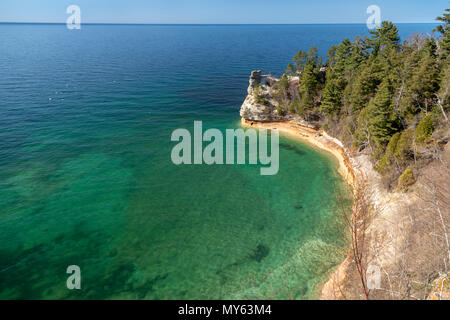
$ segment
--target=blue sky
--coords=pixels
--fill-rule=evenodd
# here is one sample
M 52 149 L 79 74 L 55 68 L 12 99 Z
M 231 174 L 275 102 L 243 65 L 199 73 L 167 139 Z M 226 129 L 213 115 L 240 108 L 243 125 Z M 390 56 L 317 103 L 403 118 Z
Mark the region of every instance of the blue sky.
M 372 0 L 0 0 L 0 22 L 63 22 L 67 19 L 66 8 L 73 4 L 80 6 L 82 15 L 82 23 L 232 23 L 365 23 L 368 17 L 366 10 L 369 5 L 378 5 L 381 9 L 382 20 L 389 20 L 397 23 L 412 22 L 434 22 L 435 17 L 443 13 L 444 9 L 450 7 L 449 0 L 384 0 L 380 1 Z

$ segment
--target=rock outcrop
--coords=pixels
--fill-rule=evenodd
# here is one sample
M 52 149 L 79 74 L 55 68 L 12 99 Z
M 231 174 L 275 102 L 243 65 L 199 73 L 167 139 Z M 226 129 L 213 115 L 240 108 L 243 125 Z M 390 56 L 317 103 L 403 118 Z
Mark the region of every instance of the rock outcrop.
M 280 121 L 284 119 L 284 117 L 277 114 L 278 102 L 272 98 L 275 91 L 276 83 L 280 80 L 269 75 L 262 75 L 262 70 L 256 70 L 251 73 L 248 90 L 248 94 L 241 108 L 240 113 L 241 117 L 247 120 L 252 121 L 264 122 L 273 121 Z
M 277 110 L 280 103 L 275 99 L 277 88 L 277 84 L 281 79 L 268 75 L 263 75 L 261 70 L 256 70 L 251 73 L 248 90 L 248 94 L 240 109 L 240 116 L 245 120 L 251 122 L 277 122 L 292 121 L 304 127 L 308 127 L 313 129 L 317 129 L 316 123 L 308 122 L 296 114 L 288 113 L 279 114 Z M 289 76 L 289 86 L 298 87 L 300 80 L 298 76 Z

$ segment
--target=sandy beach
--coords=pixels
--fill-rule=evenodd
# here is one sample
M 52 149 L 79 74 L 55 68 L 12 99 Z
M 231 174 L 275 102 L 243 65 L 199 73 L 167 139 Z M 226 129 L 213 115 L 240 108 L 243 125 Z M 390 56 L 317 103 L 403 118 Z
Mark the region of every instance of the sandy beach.
M 243 127 L 248 127 L 268 129 L 279 131 L 306 142 L 313 146 L 330 153 L 339 161 L 339 172 L 349 185 L 353 186 L 356 181 L 356 177 L 348 156 L 344 148 L 325 133 L 314 129 L 302 126 L 292 121 L 286 122 L 269 122 L 265 123 L 261 122 L 253 122 L 242 119 L 241 123 Z

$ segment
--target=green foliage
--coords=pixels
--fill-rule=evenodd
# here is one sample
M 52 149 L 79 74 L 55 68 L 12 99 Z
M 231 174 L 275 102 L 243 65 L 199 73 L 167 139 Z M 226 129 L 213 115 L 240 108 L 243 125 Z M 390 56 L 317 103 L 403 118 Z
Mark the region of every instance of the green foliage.
M 408 129 L 400 133 L 400 132 L 395 133 L 391 138 L 386 148 L 385 153 L 378 163 L 377 170 L 382 174 L 386 174 L 392 170 L 394 164 L 400 167 L 404 166 L 410 159 L 412 151 L 413 129 Z
M 395 148 L 394 152 L 393 152 L 396 159 L 400 165 L 404 165 L 409 161 L 412 156 L 412 146 L 414 133 L 412 128 L 408 128 L 408 129 L 402 132 L 398 141 Z
M 346 99 L 351 106 L 353 112 L 357 112 L 366 106 L 369 101 L 375 94 L 384 77 L 383 70 L 383 66 L 380 59 L 372 56 L 361 65 L 358 73 L 354 79 L 350 83 L 349 90 L 347 90 L 347 99 Z
M 409 84 L 410 86 L 410 90 L 413 96 L 413 100 L 418 108 L 425 109 L 427 112 L 436 92 L 439 90 L 439 71 L 438 66 L 435 59 L 432 56 L 428 55 L 423 59 L 421 60 L 418 67 L 414 73 Z
M 379 162 L 377 167 L 377 171 L 382 174 L 384 174 L 388 173 L 391 169 L 391 161 L 388 156 L 385 155 L 385 156 L 381 158 Z
M 263 84 L 256 84 L 253 90 L 253 94 L 255 98 L 257 98 L 261 95 L 262 85 Z
M 284 74 L 277 83 L 276 86 L 276 90 L 274 94 L 274 97 L 279 101 L 283 103 L 289 103 L 286 101 L 289 97 L 289 86 L 290 86 L 288 78 L 286 74 Z
M 260 104 L 266 105 L 267 104 L 267 100 L 266 99 L 262 94 L 262 86 L 261 84 L 257 84 L 254 89 L 253 92 L 254 97 L 256 102 Z
M 384 152 L 386 146 L 394 134 L 399 131 L 400 123 L 399 119 L 393 108 L 391 96 L 391 87 L 388 81 L 384 81 L 380 86 L 374 99 L 370 102 L 368 106 L 361 111 L 358 118 L 358 125 L 356 133 L 355 146 L 364 148 L 370 146 L 375 153 L 375 158 L 381 157 Z
M 450 8 L 438 20 L 444 23 L 436 28 L 442 34 L 438 40 L 431 36 L 417 35 L 401 44 L 397 27 L 391 22 L 383 22 L 381 27 L 370 32 L 370 38 L 345 39 L 339 44 L 330 48 L 327 57 L 326 70 L 322 70 L 323 65 L 315 47 L 308 52 L 299 51 L 288 66 L 286 73 L 300 77 L 298 92 L 288 89 L 289 82 L 284 75 L 278 85 L 278 92 L 290 91 L 281 99 L 284 112 L 296 113 L 308 119 L 320 119 L 320 124 L 333 124 L 333 132 L 338 133 L 341 140 L 359 149 L 367 149 L 371 154 L 373 159 L 378 160 L 377 169 L 384 174 L 393 173 L 395 176 L 414 161 L 420 160 L 421 154 L 416 152 L 416 143 L 424 143 L 431 137 L 436 125 L 446 122 L 447 114 L 450 110 Z M 422 119 L 423 114 L 427 115 Z
M 293 66 L 293 70 L 300 72 L 302 72 L 303 71 L 307 61 L 307 55 L 305 51 L 301 51 L 301 50 L 297 52 L 293 59 L 294 64 Z
M 401 133 L 397 132 L 391 138 L 386 148 L 386 155 L 393 156 L 394 156 L 398 146 L 398 143 L 400 139 L 401 135 Z
M 282 105 L 281 104 L 277 106 L 277 113 L 279 116 L 284 114 L 284 109 Z
M 299 108 L 299 104 L 298 100 L 295 100 L 291 102 L 289 106 L 289 112 L 292 113 L 297 113 L 297 112 Z
M 437 95 L 437 96 L 439 100 L 438 102 L 439 106 L 441 112 L 447 112 L 450 108 L 450 55 L 448 59 L 447 57 L 447 62 L 443 68 L 441 74 L 440 78 L 442 79 L 440 85 L 440 89 Z
M 385 145 L 389 142 L 393 134 L 399 130 L 399 120 L 394 112 L 391 97 L 391 85 L 386 81 L 381 84 L 373 101 L 368 105 L 369 125 L 369 130 L 374 143 L 378 149 L 383 149 Z
M 369 125 L 369 110 L 368 108 L 364 108 L 360 113 L 357 120 L 357 128 L 355 132 L 355 138 L 353 142 L 353 145 L 358 148 L 365 148 L 372 145 L 371 144 Z
M 300 86 L 300 91 L 301 103 L 300 108 L 302 112 L 301 113 L 302 115 L 304 110 L 311 109 L 315 107 L 315 98 L 319 83 L 319 70 L 321 65 L 320 60 L 318 57 L 317 49 L 316 47 L 312 47 L 307 54 L 305 60 L 304 66 L 300 78 L 301 85 Z
M 333 115 L 339 113 L 342 105 L 343 88 L 340 84 L 338 79 L 328 80 L 324 89 L 322 101 L 320 110 L 324 113 L 328 115 Z
M 434 130 L 434 125 L 433 121 L 432 116 L 431 114 L 428 114 L 421 120 L 416 129 L 415 132 L 416 141 L 420 143 L 426 142 L 431 136 Z
M 400 40 L 397 27 L 391 22 L 383 21 L 381 27 L 374 30 L 368 31 L 372 34 L 372 38 L 369 41 L 374 54 L 377 55 L 381 51 L 387 48 L 398 48 Z
M 353 45 L 348 38 L 346 39 L 337 46 L 331 48 L 328 54 L 328 68 L 325 86 L 322 95 L 321 106 L 320 111 L 327 115 L 337 115 L 341 110 L 343 102 L 344 91 L 348 83 L 347 79 L 352 75 L 354 71 L 360 64 L 364 58 L 362 45 L 360 40 L 356 41 Z
M 414 176 L 413 169 L 411 166 L 408 166 L 399 178 L 398 181 L 398 187 L 404 191 L 407 191 L 408 187 L 412 185 L 416 182 L 416 180 Z
M 288 78 L 286 74 L 282 74 L 284 75 L 282 76 L 277 84 L 277 86 L 278 90 L 287 91 L 289 88 L 289 82 Z
M 443 24 L 438 26 L 435 30 L 436 31 L 440 32 L 442 36 L 441 43 L 442 53 L 440 54 L 444 57 L 446 57 L 450 55 L 450 9 L 445 9 L 446 13 L 445 13 L 441 16 L 437 17 L 436 21 L 440 21 L 444 23 Z
M 295 69 L 292 63 L 289 63 L 286 69 L 285 74 L 290 75 L 295 75 L 296 71 L 295 73 Z

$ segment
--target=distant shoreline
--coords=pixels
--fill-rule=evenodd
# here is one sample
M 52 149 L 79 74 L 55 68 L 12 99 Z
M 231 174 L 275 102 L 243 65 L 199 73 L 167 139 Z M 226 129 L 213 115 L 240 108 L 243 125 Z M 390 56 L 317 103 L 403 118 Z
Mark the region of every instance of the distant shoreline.
M 140 26 L 138 25 L 147 26 L 325 26 L 329 25 L 332 26 L 336 26 L 357 25 L 366 26 L 366 24 L 361 22 L 347 23 L 278 23 L 256 24 L 247 23 L 249 24 L 241 23 L 243 24 L 237 23 L 138 23 L 116 22 L 85 22 L 81 25 L 123 25 Z M 47 25 L 66 25 L 66 22 L 16 22 L 0 21 L 0 24 L 12 24 L 10 25 L 19 24 L 17 25 L 26 24 L 30 24 L 34 25 L 38 24 Z M 437 25 L 440 23 L 434 22 L 404 22 L 395 24 L 399 25 L 411 25 L 422 24 Z

